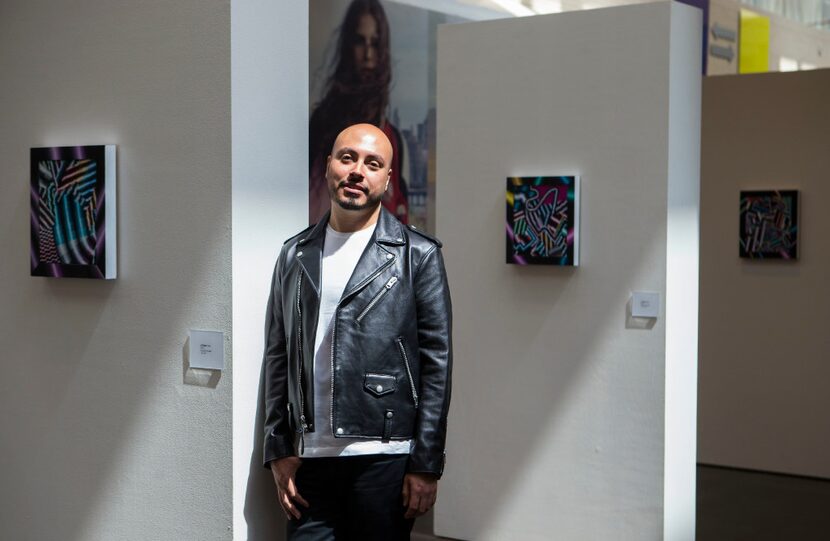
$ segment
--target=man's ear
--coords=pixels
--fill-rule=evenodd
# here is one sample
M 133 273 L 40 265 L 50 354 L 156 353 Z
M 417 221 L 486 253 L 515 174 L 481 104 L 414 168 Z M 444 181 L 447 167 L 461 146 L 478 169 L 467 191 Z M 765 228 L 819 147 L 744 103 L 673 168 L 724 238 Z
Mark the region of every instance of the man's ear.
M 392 169 L 389 169 L 387 173 L 387 178 L 385 188 L 385 192 L 388 188 L 392 173 Z

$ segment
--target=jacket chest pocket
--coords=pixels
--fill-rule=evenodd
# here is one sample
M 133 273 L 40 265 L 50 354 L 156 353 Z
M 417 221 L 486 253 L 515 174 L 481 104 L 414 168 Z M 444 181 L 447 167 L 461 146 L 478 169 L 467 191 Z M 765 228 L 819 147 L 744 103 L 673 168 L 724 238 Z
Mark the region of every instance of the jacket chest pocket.
M 366 316 L 388 293 L 398 281 L 397 277 L 393 275 L 386 283 L 374 296 L 366 306 L 360 312 L 355 319 L 356 323 L 360 324 L 361 322 Z
M 397 384 L 395 376 L 386 374 L 366 373 L 364 377 L 364 390 L 374 396 L 379 397 L 395 392 Z

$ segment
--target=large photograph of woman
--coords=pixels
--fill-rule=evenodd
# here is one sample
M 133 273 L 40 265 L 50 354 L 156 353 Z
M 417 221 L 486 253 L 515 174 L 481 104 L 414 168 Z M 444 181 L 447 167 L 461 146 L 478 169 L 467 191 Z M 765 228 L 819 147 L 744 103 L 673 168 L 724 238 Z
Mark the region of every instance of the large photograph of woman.
M 310 50 L 309 201 L 309 223 L 317 222 L 329 208 L 329 198 L 325 178 L 326 159 L 337 134 L 348 125 L 364 122 L 378 126 L 393 144 L 392 176 L 382 204 L 401 221 L 431 230 L 433 223 L 434 166 L 431 161 L 435 130 L 434 67 L 436 27 L 442 22 L 457 22 L 461 19 L 407 5 L 376 0 L 315 0 L 310 3 Z

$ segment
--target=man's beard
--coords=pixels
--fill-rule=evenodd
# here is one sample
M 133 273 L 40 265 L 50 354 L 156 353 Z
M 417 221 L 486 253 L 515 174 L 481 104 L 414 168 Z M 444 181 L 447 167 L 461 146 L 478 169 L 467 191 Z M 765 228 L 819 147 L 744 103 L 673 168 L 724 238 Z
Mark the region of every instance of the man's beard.
M 341 181 L 331 194 L 331 198 L 344 210 L 349 210 L 358 211 L 377 207 L 382 200 L 383 193 L 375 195 L 368 192 L 361 187 L 357 187 L 346 181 Z M 348 186 L 353 189 L 360 189 L 366 196 L 366 201 L 363 203 L 357 203 L 357 198 L 353 197 L 349 197 L 344 200 L 340 198 L 338 192 L 342 186 Z

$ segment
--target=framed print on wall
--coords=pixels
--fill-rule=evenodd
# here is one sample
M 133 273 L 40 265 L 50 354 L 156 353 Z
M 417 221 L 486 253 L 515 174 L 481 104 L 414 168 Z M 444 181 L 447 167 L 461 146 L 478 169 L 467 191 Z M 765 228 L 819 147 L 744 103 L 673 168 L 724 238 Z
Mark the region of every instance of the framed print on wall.
M 743 258 L 756 259 L 773 259 L 796 260 L 798 255 L 798 190 L 757 190 L 755 191 L 740 191 L 739 257 Z
M 448 13 L 439 6 L 419 6 L 417 2 L 342 0 L 317 0 L 309 3 L 309 167 L 309 225 L 318 222 L 330 208 L 329 194 L 325 177 L 326 159 L 339 132 L 355 122 L 373 123 L 385 132 L 393 146 L 389 186 L 382 199 L 382 205 L 403 223 L 434 234 L 436 177 L 434 168 L 436 127 L 436 38 L 439 24 L 465 22 L 469 19 Z M 362 37 L 361 23 L 372 27 L 372 58 L 359 53 Z
M 562 266 L 579 266 L 579 176 L 541 176 L 537 177 L 507 177 L 506 204 L 506 262 L 510 264 L 526 265 L 535 264 Z
M 32 276 L 114 279 L 117 275 L 116 200 L 116 145 L 111 145 L 32 148 L 30 153 L 31 165 L 30 191 L 31 195 L 31 239 L 30 260 Z

